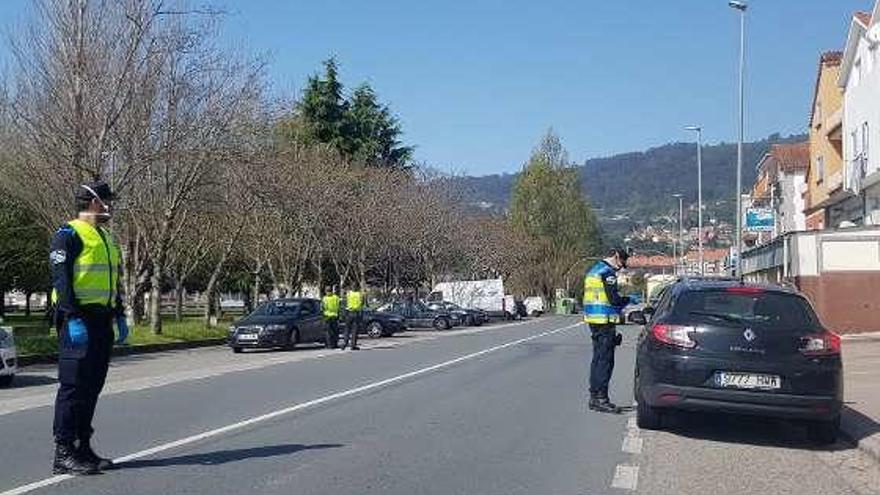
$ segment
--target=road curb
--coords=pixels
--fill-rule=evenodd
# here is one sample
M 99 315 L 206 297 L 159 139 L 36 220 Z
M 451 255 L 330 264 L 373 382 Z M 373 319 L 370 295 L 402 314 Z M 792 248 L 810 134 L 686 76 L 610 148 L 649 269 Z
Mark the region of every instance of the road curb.
M 138 345 L 134 346 L 116 346 L 113 350 L 113 356 L 121 356 L 152 353 L 168 351 L 217 346 L 226 344 L 227 340 L 226 337 L 193 341 L 162 343 Z M 26 355 L 18 357 L 17 361 L 19 366 L 27 366 L 37 364 L 47 364 L 56 363 L 58 359 L 57 353 L 46 355 Z
M 850 440 L 856 444 L 857 448 L 872 457 L 875 461 L 880 462 L 880 425 L 872 419 L 853 409 L 845 407 L 841 414 L 841 433 Z

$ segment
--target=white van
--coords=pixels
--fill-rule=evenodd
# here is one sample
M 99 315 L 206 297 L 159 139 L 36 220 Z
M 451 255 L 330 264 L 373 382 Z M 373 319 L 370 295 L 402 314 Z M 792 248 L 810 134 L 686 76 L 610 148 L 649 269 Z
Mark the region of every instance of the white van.
M 0 386 L 7 386 L 11 384 L 14 377 L 17 372 L 17 353 L 12 328 L 8 327 L 0 326 Z

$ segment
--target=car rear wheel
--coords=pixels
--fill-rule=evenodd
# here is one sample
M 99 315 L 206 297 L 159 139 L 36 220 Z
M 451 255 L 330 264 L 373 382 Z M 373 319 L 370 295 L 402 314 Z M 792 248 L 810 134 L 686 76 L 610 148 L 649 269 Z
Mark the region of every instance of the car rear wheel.
M 434 320 L 434 328 L 438 330 L 449 330 L 451 327 L 451 322 L 446 318 L 439 317 Z
M 243 349 L 240 347 L 232 347 L 232 349 L 233 353 L 237 354 L 242 353 Z
M 638 427 L 647 430 L 656 430 L 661 428 L 662 424 L 662 413 L 656 408 L 650 406 L 643 400 L 639 400 L 637 405 L 636 416 Z
M 14 375 L 3 375 L 5 376 L 0 376 L 0 387 L 4 387 L 9 386 L 12 382 L 14 378 Z
M 368 325 L 367 330 L 367 336 L 372 339 L 376 339 L 381 338 L 384 334 L 383 328 L 381 324 L 377 321 L 373 321 Z
M 807 429 L 808 436 L 811 441 L 820 445 L 827 445 L 835 443 L 838 439 L 840 424 L 840 418 L 838 417 L 831 421 L 825 422 L 816 422 L 808 424 Z

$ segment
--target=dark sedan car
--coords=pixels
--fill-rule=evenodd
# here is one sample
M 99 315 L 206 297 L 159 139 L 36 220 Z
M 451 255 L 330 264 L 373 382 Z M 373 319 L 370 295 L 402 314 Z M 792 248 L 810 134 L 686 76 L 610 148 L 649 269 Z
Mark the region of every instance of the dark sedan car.
M 439 330 L 447 330 L 459 323 L 458 319 L 448 312 L 432 310 L 420 302 L 394 302 L 385 305 L 377 309 L 377 312 L 397 315 L 403 318 L 408 328 L 433 328 Z
M 837 438 L 842 404 L 842 366 L 839 337 L 822 326 L 808 301 L 797 292 L 777 286 L 751 285 L 729 280 L 714 281 L 704 280 L 680 280 L 666 290 L 640 337 L 636 363 L 634 391 L 637 402 L 637 421 L 641 428 L 659 428 L 663 417 L 672 410 L 693 410 L 765 416 L 806 422 L 810 438 L 819 443 L 831 443 Z M 633 320 L 646 324 L 644 314 L 636 313 Z
M 368 310 L 364 314 L 364 323 L 358 334 L 365 334 L 370 338 L 390 337 L 406 330 L 406 324 L 403 317 L 390 313 Z M 345 325 L 344 320 L 340 326 Z
M 488 316 L 484 311 L 476 309 L 466 309 L 454 303 L 446 301 L 429 301 L 425 303 L 429 310 L 440 312 L 447 312 L 451 314 L 461 321 L 464 326 L 480 326 L 489 321 Z
M 228 345 L 237 353 L 246 348 L 281 348 L 290 349 L 301 343 L 325 342 L 325 325 L 320 309 L 320 302 L 315 299 L 306 299 L 279 299 L 265 303 L 230 327 Z

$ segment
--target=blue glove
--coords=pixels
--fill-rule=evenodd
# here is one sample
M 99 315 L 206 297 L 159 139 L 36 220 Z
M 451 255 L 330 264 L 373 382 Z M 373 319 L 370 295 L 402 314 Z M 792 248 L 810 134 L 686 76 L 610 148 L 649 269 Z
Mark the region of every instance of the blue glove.
M 125 316 L 117 316 L 116 321 L 118 333 L 118 337 L 116 343 L 120 345 L 125 343 L 129 334 L 129 330 Z
M 81 318 L 73 318 L 67 321 L 67 326 L 68 336 L 71 343 L 74 347 L 82 347 L 88 345 L 88 332 L 84 322 Z

